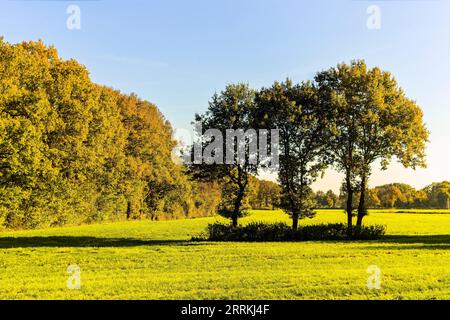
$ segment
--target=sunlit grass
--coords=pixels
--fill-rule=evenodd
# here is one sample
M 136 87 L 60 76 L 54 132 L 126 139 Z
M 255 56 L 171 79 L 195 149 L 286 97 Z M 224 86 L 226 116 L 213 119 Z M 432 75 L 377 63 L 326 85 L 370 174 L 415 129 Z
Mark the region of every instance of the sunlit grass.
M 365 224 L 382 224 L 387 226 L 387 237 L 381 241 L 363 242 L 248 243 L 198 243 L 189 241 L 191 237 L 201 233 L 208 223 L 224 219 L 214 218 L 157 222 L 144 221 L 4 233 L 0 234 L 0 298 L 5 299 L 436 299 L 450 299 L 450 214 L 403 213 L 395 214 L 391 211 L 373 212 L 365 220 Z M 240 221 L 245 224 L 251 221 L 291 221 L 280 211 L 257 211 Z M 322 210 L 315 219 L 300 221 L 304 224 L 346 221 L 342 211 Z M 82 290 L 69 290 L 65 284 L 68 276 L 66 272 L 68 265 L 78 265 L 81 269 Z M 368 265 L 377 265 L 382 269 L 381 290 L 369 290 L 366 285 Z

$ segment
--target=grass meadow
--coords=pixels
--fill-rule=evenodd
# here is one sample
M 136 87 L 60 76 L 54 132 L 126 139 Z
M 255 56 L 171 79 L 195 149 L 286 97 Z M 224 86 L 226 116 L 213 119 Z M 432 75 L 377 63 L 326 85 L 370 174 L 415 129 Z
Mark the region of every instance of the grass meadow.
M 159 222 L 143 221 L 59 228 L 43 230 L 0 233 L 0 299 L 450 299 L 450 211 L 428 211 L 408 210 L 398 214 L 393 210 L 372 211 L 365 221 L 366 224 L 382 224 L 387 226 L 387 236 L 381 241 L 353 242 L 246 243 L 191 242 L 191 237 L 201 235 L 207 224 L 222 218 L 207 218 Z M 252 221 L 289 221 L 289 217 L 278 211 L 253 211 L 251 215 L 241 220 L 242 224 Z M 301 221 L 301 225 L 328 222 L 345 222 L 344 212 L 336 210 L 321 210 L 315 219 Z M 381 289 L 369 290 L 366 284 L 369 275 L 366 270 L 371 264 L 381 267 Z M 81 270 L 81 289 L 71 290 L 65 285 L 68 278 L 67 267 L 76 264 Z

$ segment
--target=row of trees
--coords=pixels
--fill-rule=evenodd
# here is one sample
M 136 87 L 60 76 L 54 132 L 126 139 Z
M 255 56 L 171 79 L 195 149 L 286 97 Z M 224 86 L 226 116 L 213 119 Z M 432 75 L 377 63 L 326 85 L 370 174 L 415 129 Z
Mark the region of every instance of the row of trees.
M 450 182 L 445 181 L 431 184 L 422 189 L 418 190 L 408 184 L 396 183 L 379 186 L 367 190 L 366 195 L 368 208 L 405 208 L 409 209 L 414 208 L 441 209 L 450 209 Z M 318 191 L 315 194 L 315 201 L 317 208 L 345 208 L 346 194 L 342 188 L 340 195 L 336 195 L 332 190 L 326 192 Z M 354 201 L 353 207 L 356 207 L 357 201 Z M 358 199 L 359 194 L 357 194 L 356 200 Z
M 369 190 L 368 194 L 369 202 L 369 206 L 373 208 L 425 208 L 450 209 L 450 182 L 446 181 L 438 183 L 434 183 L 420 190 L 418 190 L 406 184 L 396 183 L 377 187 Z
M 172 138 L 172 128 L 154 104 L 139 99 L 134 95 L 126 95 L 112 89 L 92 83 L 86 68 L 73 60 L 62 60 L 54 48 L 45 46 L 42 42 L 27 42 L 13 45 L 0 40 L 0 227 L 13 228 L 31 228 L 67 224 L 86 223 L 96 221 L 147 218 L 158 219 L 204 215 L 214 213 L 220 199 L 220 189 L 212 183 L 208 184 L 195 183 L 186 176 L 184 166 L 176 165 L 171 159 L 171 152 L 176 143 Z
M 379 159 L 385 168 L 394 156 L 408 167 L 424 166 L 424 147 L 428 136 L 419 106 L 406 97 L 391 75 L 376 68 L 368 69 L 363 61 L 355 61 L 349 65 L 343 64 L 317 74 L 313 81 L 294 84 L 289 80 L 255 91 L 245 84 L 228 85 L 224 91 L 214 95 L 205 114 L 196 116 L 204 131 L 214 129 L 224 134 L 230 129 L 278 129 L 281 137 L 276 147 L 280 152 L 278 172 L 279 184 L 255 179 L 263 169 L 269 170 L 267 160 L 259 158 L 255 164 L 248 156 L 242 162 L 237 151 L 233 164 L 207 164 L 184 166 L 172 161 L 172 151 L 176 144 L 172 137 L 172 128 L 156 106 L 133 95 L 127 95 L 113 89 L 92 83 L 86 68 L 75 61 L 61 59 L 54 48 L 45 46 L 42 42 L 27 42 L 13 45 L 0 40 L 0 228 L 29 228 L 110 220 L 149 218 L 153 220 L 211 215 L 217 212 L 231 219 L 234 226 L 247 209 L 272 209 L 279 206 L 293 217 L 293 229 L 297 229 L 299 219 L 313 216 L 319 199 L 331 207 L 338 207 L 339 199 L 331 193 L 314 195 L 310 186 L 329 166 L 345 173 L 343 193 L 350 231 L 353 225 L 353 216 L 357 215 L 357 226 L 361 225 L 367 205 L 386 206 L 384 192 L 368 190 L 367 183 L 372 163 Z M 433 191 L 426 191 L 428 202 L 441 206 L 444 198 Z M 214 141 L 214 137 L 205 137 L 204 146 Z M 429 190 L 442 190 L 441 186 L 431 186 Z M 208 151 L 214 156 L 214 149 Z
M 281 192 L 281 188 L 277 183 L 269 181 L 257 179 L 258 178 L 251 177 L 250 185 L 248 194 L 249 204 L 249 208 L 256 210 L 274 210 L 279 208 Z
M 348 230 L 352 233 L 354 216 L 356 216 L 356 231 L 361 227 L 363 219 L 367 214 L 367 204 L 368 180 L 371 174 L 371 165 L 379 159 L 384 170 L 395 156 L 405 167 L 425 167 L 425 146 L 428 136 L 420 107 L 412 100 L 407 98 L 391 74 L 376 68 L 369 69 L 363 61 L 354 61 L 350 65 L 344 64 L 318 73 L 313 80 L 294 85 L 290 80 L 274 83 L 272 87 L 255 91 L 245 84 L 230 84 L 222 92 L 214 95 L 210 102 L 208 111 L 202 115 L 196 115 L 196 121 L 201 122 L 203 133 L 212 128 L 225 136 L 228 129 L 278 129 L 280 154 L 278 178 L 281 189 L 280 207 L 292 217 L 294 230 L 298 229 L 298 220 L 313 216 L 315 203 L 311 186 L 327 167 L 332 167 L 345 174 L 343 188 L 346 200 L 345 207 L 348 219 Z M 247 157 L 230 163 L 191 165 L 191 172 L 198 178 L 221 181 L 226 188 L 219 213 L 231 219 L 234 227 L 245 211 L 245 199 L 251 177 L 267 166 L 263 161 L 256 163 Z M 210 153 L 210 145 L 218 145 L 213 136 L 207 136 L 203 142 Z M 222 149 L 226 150 L 227 146 L 223 142 Z

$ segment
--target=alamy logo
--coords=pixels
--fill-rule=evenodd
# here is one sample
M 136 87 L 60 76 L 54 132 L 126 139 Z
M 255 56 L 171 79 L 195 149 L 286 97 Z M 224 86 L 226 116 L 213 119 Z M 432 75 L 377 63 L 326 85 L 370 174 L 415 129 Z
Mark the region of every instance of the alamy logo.
M 81 287 L 81 268 L 76 265 L 72 265 L 67 268 L 67 272 L 69 276 L 66 282 L 67 288 L 70 290 L 79 290 Z
M 381 270 L 380 266 L 372 265 L 367 268 L 367 273 L 370 275 L 367 280 L 367 285 L 368 289 L 373 290 L 380 290 L 381 288 Z
M 243 165 L 248 164 L 253 165 L 262 164 L 272 169 L 276 169 L 279 164 L 279 130 L 275 129 L 250 129 L 246 130 L 242 129 L 228 129 L 224 130 L 214 129 L 210 129 L 203 131 L 201 123 L 194 123 L 194 132 L 203 132 L 201 136 L 194 139 L 192 134 L 186 130 L 178 130 L 182 135 L 182 139 L 191 149 L 185 152 L 180 152 L 182 148 L 179 146 L 173 153 L 173 159 L 179 161 L 181 153 L 181 161 L 186 164 L 223 164 L 232 165 L 236 164 Z
M 68 5 L 66 12 L 69 16 L 66 21 L 66 26 L 68 30 L 80 30 L 81 28 L 81 10 L 79 6 L 75 5 L 70 5 L 69 7 Z
M 368 29 L 371 30 L 380 30 L 381 28 L 381 10 L 379 6 L 375 5 L 372 5 L 367 8 L 367 13 L 369 16 L 366 23 Z

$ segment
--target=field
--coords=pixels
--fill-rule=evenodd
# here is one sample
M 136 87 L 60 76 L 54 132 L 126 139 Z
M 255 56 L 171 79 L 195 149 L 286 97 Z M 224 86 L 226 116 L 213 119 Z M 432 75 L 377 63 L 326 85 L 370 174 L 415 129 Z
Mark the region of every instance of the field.
M 189 242 L 190 238 L 201 233 L 207 224 L 221 218 L 210 218 L 157 222 L 142 221 L 30 231 L 0 233 L 0 299 L 450 299 L 450 214 L 404 213 L 383 212 L 370 212 L 365 224 L 387 224 L 388 234 L 382 241 L 362 242 L 249 243 L 219 243 Z M 280 212 L 268 212 L 256 211 L 241 222 L 290 220 Z M 345 221 L 343 212 L 323 210 L 313 219 L 300 224 Z M 67 269 L 71 264 L 81 267 L 81 290 L 68 290 L 66 283 L 68 278 Z M 369 290 L 366 285 L 369 275 L 366 270 L 371 264 L 381 268 L 381 290 Z

